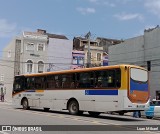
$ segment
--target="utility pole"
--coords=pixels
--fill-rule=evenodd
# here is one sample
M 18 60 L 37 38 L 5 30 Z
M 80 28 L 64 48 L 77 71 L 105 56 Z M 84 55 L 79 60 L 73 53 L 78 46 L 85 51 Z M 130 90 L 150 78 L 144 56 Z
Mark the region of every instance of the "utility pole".
M 90 68 L 91 66 L 91 58 L 90 45 L 90 38 L 91 34 L 90 31 L 85 35 L 85 39 L 86 37 L 88 41 L 88 47 L 87 60 L 87 68 Z

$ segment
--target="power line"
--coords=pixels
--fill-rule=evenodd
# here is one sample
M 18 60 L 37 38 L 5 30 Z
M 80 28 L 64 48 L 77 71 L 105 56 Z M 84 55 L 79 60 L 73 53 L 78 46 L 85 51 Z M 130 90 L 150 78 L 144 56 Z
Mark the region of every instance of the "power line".
M 160 46 L 155 46 L 157 47 L 146 48 L 148 49 L 145 48 L 142 50 L 131 51 L 122 53 L 114 54 L 111 55 L 119 55 L 123 54 L 132 53 L 139 52 L 152 49 L 157 48 L 159 48 Z M 121 44 L 119 44 L 119 45 L 123 45 Z M 115 44 L 114 46 L 116 46 Z M 118 45 L 118 44 L 117 44 L 117 45 Z

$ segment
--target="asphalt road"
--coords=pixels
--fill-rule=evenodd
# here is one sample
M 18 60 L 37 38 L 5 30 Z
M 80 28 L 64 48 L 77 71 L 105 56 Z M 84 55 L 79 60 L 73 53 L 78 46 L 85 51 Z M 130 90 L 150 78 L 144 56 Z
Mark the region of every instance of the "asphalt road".
M 153 134 L 160 133 L 160 131 L 156 131 L 152 130 L 151 129 L 158 126 L 160 130 L 160 120 L 158 119 L 132 118 L 134 117 L 128 116 L 123 116 L 106 114 L 102 114 L 98 117 L 97 118 L 93 117 L 90 117 L 87 112 L 83 114 L 85 115 L 79 116 L 75 116 L 71 115 L 66 111 L 61 112 L 53 111 L 45 112 L 42 110 L 33 109 L 29 110 L 17 109 L 13 108 L 11 104 L 1 102 L 0 105 L 0 123 L 3 127 L 7 126 L 11 126 L 13 131 L 12 132 L 8 131 L 0 131 L 0 134 L 10 134 L 15 133 L 13 134 L 35 133 L 39 134 L 40 133 L 44 133 L 44 134 L 48 133 L 55 134 L 53 133 L 60 134 L 60 133 L 67 134 L 85 134 L 83 133 L 92 134 L 105 134 L 107 133 L 112 134 L 116 133 L 121 134 L 133 134 L 131 133 L 138 134 L 143 134 L 148 133 Z M 42 132 L 23 132 L 21 131 L 29 130 L 33 130 L 35 129 L 39 130 L 42 129 Z M 140 131 L 140 129 L 145 129 L 149 127 L 150 131 Z M 51 129 L 55 131 L 43 131 L 48 128 L 48 129 Z M 17 128 L 20 127 L 15 125 L 20 125 L 21 128 Z M 34 125 L 32 126 L 26 126 L 28 125 Z M 41 126 L 38 125 L 43 125 Z M 151 125 L 156 125 L 154 126 Z

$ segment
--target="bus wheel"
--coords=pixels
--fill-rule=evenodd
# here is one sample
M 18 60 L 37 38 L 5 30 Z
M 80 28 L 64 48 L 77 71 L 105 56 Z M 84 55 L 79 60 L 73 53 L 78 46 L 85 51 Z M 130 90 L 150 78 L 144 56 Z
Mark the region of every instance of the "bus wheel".
M 79 110 L 78 115 L 83 115 L 83 112 L 85 111 L 80 111 Z
M 73 101 L 70 101 L 68 108 L 70 114 L 75 115 L 77 115 L 79 112 L 79 105 L 77 101 L 75 100 L 71 100 Z
M 148 116 L 145 117 L 148 119 L 152 119 L 154 117 Z
M 28 100 L 27 99 L 23 99 L 22 105 L 24 110 L 25 110 L 29 109 L 28 102 Z
M 91 116 L 95 117 L 99 116 L 100 112 L 96 112 L 88 111 L 88 112 L 90 115 Z
M 44 108 L 44 111 L 47 112 L 48 112 L 50 108 Z
M 124 115 L 124 112 L 119 112 L 119 115 Z

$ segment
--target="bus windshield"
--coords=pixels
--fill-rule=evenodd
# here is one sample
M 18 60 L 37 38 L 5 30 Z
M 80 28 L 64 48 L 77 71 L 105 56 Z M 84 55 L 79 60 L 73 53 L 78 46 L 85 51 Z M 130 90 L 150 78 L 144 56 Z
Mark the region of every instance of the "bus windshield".
M 24 82 L 24 76 L 16 76 L 15 79 L 13 89 L 14 92 L 17 92 L 23 90 Z
M 148 75 L 147 71 L 135 68 L 131 68 L 131 79 L 133 79 L 135 81 L 143 82 L 147 82 L 148 80 Z
M 136 103 L 140 102 L 141 103 L 147 102 L 149 97 L 149 93 L 148 90 L 149 92 L 148 79 L 148 72 L 145 70 L 138 68 L 131 68 L 130 71 L 130 86 L 129 97 L 131 101 L 131 102 Z

